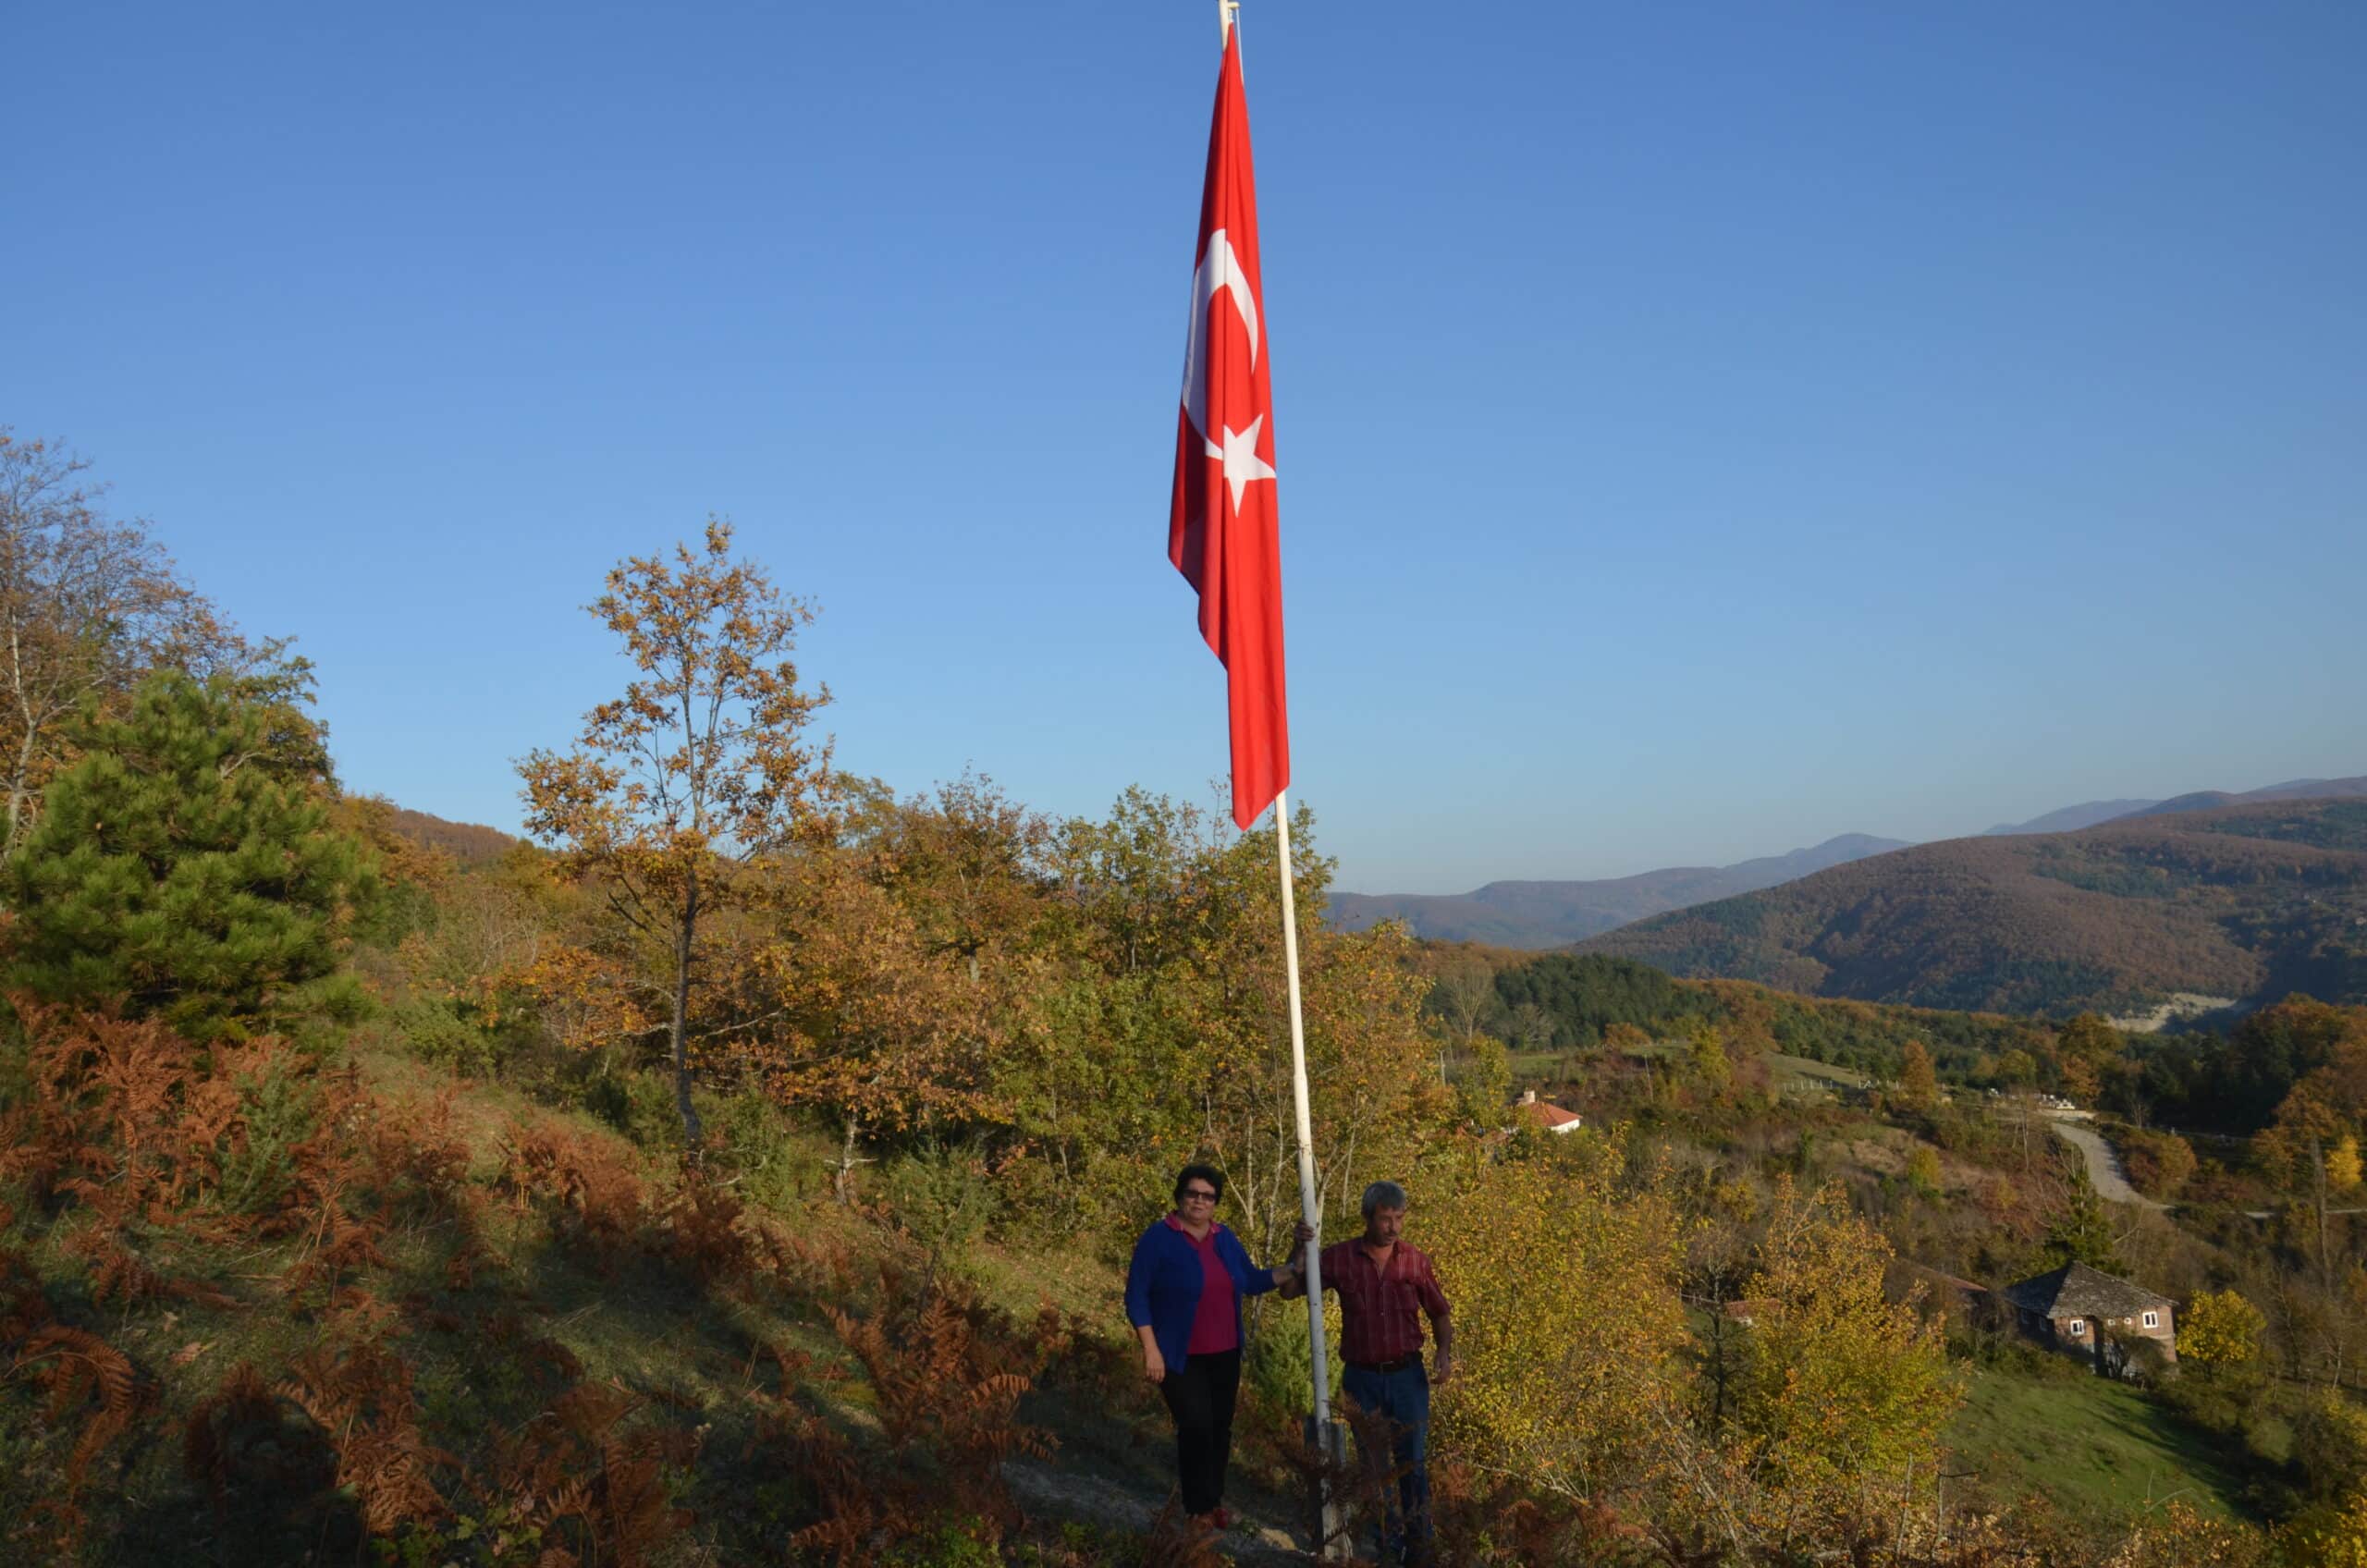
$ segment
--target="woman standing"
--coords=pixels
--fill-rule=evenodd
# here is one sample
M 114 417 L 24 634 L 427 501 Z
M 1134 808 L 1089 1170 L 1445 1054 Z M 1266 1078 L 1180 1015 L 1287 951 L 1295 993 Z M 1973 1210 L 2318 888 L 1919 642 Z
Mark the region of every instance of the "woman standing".
M 1243 1347 L 1241 1296 L 1268 1292 L 1296 1277 L 1292 1268 L 1257 1269 L 1233 1231 L 1213 1219 L 1224 1178 L 1211 1165 L 1187 1165 L 1174 1182 L 1174 1210 L 1149 1227 L 1136 1243 L 1127 1277 L 1127 1313 L 1142 1341 L 1147 1378 L 1159 1385 L 1175 1423 L 1181 1495 L 1185 1513 L 1226 1529 L 1231 1520 L 1221 1505 Z

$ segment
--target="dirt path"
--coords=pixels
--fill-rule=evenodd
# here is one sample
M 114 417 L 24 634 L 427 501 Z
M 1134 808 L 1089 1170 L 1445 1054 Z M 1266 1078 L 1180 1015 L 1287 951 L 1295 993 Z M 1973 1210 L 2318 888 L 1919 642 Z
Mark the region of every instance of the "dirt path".
M 1165 1499 L 1153 1500 L 1114 1479 L 1021 1462 L 1005 1464 L 1002 1475 L 1024 1507 L 1034 1514 L 1077 1520 L 1132 1532 L 1148 1532 Z M 1217 1550 L 1233 1562 L 1268 1568 L 1305 1563 L 1308 1557 L 1294 1536 L 1270 1519 L 1252 1517 L 1236 1501 L 1235 1528 L 1216 1539 Z
M 2081 1151 L 2091 1181 L 2101 1197 L 2109 1202 L 2130 1205 L 2154 1211 L 2165 1211 L 2169 1206 L 2145 1197 L 2129 1185 L 2116 1152 L 2099 1133 L 2078 1121 L 2056 1116 L 2052 1121 L 2054 1133 Z

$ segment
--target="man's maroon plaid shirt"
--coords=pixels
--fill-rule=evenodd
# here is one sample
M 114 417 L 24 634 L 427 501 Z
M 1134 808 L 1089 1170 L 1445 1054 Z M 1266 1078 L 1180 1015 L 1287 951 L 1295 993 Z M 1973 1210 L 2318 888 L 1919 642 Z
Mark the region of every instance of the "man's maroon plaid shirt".
M 1429 1256 L 1403 1239 L 1394 1244 L 1384 1273 L 1358 1239 L 1324 1247 L 1319 1257 L 1322 1287 L 1340 1293 L 1343 1322 L 1341 1358 L 1349 1364 L 1384 1364 L 1419 1354 L 1423 1345 L 1422 1315 L 1428 1313 L 1434 1320 L 1448 1316 L 1450 1306 L 1438 1282 Z

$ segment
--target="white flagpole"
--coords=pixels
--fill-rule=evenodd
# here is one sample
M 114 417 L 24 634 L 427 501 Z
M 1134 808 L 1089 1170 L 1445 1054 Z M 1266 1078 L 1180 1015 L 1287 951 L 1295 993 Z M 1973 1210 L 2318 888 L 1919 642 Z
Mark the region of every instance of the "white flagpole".
M 1297 1156 L 1303 1221 L 1318 1237 L 1304 1249 L 1304 1280 L 1309 1317 L 1314 1423 L 1319 1434 L 1330 1423 L 1328 1352 L 1319 1263 L 1320 1213 L 1315 1174 L 1308 1084 L 1306 1060 L 1287 790 L 1277 793 L 1272 809 L 1277 839 L 1282 929 L 1286 962 Z M 1219 0 L 1220 37 L 1229 42 L 1239 11 L 1239 0 Z
M 1336 1464 L 1345 1464 L 1342 1433 L 1331 1424 L 1329 1396 L 1329 1360 L 1320 1270 L 1320 1213 L 1316 1182 L 1295 913 L 1294 883 L 1286 790 L 1278 792 L 1271 807 L 1276 834 L 1292 1053 L 1293 1084 L 1302 1220 L 1316 1236 L 1304 1249 L 1303 1277 L 1309 1322 L 1313 1410 L 1307 1431 L 1311 1449 Z M 1318 1558 L 1332 1561 L 1343 1555 L 1345 1544 L 1337 1506 L 1327 1483 L 1318 1482 L 1314 1502 Z M 1230 44 L 1240 0 L 1218 0 L 1220 40 Z
M 1308 1083 L 1306 1061 L 1287 790 L 1277 794 L 1272 812 L 1278 845 L 1284 949 L 1286 961 L 1298 1170 L 1304 1221 L 1318 1235 L 1305 1249 L 1305 1282 L 1309 1317 L 1313 1388 L 1313 1415 L 1319 1430 L 1330 1420 L 1328 1353 L 1319 1263 L 1320 1224 L 1313 1154 Z

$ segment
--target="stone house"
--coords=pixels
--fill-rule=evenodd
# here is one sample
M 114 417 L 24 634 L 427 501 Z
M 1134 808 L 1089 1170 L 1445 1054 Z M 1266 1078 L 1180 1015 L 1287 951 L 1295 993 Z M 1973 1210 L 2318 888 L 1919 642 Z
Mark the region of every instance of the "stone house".
M 2122 1377 L 2128 1372 L 2128 1345 L 2141 1340 L 2157 1344 L 2165 1362 L 2176 1362 L 2174 1304 L 2167 1298 L 2076 1261 L 2061 1268 L 2009 1285 L 1999 1293 L 2014 1312 L 2017 1327 L 2028 1337 L 2059 1351 L 2089 1359 L 2104 1374 Z

